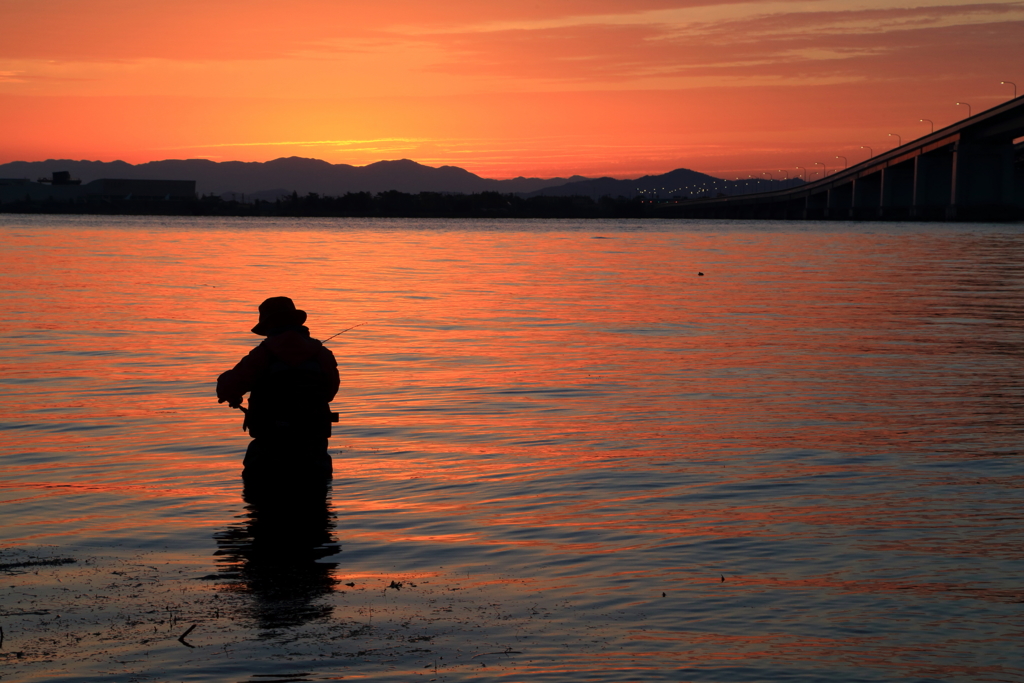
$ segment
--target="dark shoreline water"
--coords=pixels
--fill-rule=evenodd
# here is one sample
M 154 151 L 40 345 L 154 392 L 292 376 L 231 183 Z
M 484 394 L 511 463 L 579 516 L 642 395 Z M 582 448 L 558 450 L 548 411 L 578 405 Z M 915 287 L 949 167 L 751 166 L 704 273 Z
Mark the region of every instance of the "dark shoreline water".
M 471 194 L 451 194 L 432 192 L 413 194 L 392 191 L 374 194 L 369 192 L 349 193 L 343 196 L 297 195 L 276 200 L 241 201 L 212 195 L 193 199 L 91 199 L 76 201 L 25 201 L 0 203 L 0 214 L 51 215 L 90 215 L 150 217 L 167 216 L 220 218 L 358 218 L 441 220 L 464 219 L 480 221 L 586 219 L 645 219 L 651 221 L 686 219 L 696 224 L 715 222 L 692 218 L 694 206 L 689 199 L 653 199 L 643 195 L 631 197 L 549 196 L 525 197 L 494 192 Z M 1024 209 L 1017 207 L 960 207 L 956 219 L 962 223 L 1019 225 L 1024 219 Z M 883 218 L 876 208 L 858 210 L 854 216 L 843 219 L 832 218 L 832 222 L 848 222 L 854 217 L 862 224 L 897 224 L 911 215 L 909 207 L 892 207 Z M 923 207 L 917 210 L 917 223 L 942 224 L 950 216 L 945 207 Z M 708 209 L 712 215 L 730 215 L 763 218 L 754 211 L 735 207 L 731 210 Z M 818 208 L 802 220 L 789 221 L 817 225 L 825 221 L 823 209 Z M 799 219 L 801 213 L 794 210 L 788 218 Z M 766 215 L 784 215 L 764 209 Z M 786 221 L 773 220 L 768 222 L 776 224 Z
M 1022 680 L 1023 416 L 1024 230 L 1006 225 L 812 224 L 613 221 L 356 221 L 0 216 L 5 314 L 0 322 L 3 410 L 0 426 L 0 618 L 4 680 L 327 680 L 345 676 L 376 680 L 755 681 Z M 369 323 L 330 342 L 342 365 L 341 421 L 330 444 L 337 475 L 328 494 L 269 508 L 244 493 L 238 471 L 246 442 L 237 416 L 212 398 L 212 380 L 258 340 L 247 331 L 263 296 L 286 293 L 310 313 L 314 334 L 323 338 L 360 321 Z
M 100 215 L 304 218 L 345 218 L 494 219 L 632 218 L 658 218 L 657 203 L 646 198 L 606 197 L 596 200 L 586 196 L 541 196 L 525 198 L 518 195 L 489 192 L 473 194 L 451 194 L 432 192 L 414 194 L 393 191 L 381 193 L 359 192 L 336 197 L 313 194 L 289 197 L 274 201 L 257 200 L 252 202 L 222 199 L 218 196 L 171 200 L 153 199 L 92 199 L 77 201 L 39 201 L 7 202 L 0 205 L 0 214 L 27 214 Z

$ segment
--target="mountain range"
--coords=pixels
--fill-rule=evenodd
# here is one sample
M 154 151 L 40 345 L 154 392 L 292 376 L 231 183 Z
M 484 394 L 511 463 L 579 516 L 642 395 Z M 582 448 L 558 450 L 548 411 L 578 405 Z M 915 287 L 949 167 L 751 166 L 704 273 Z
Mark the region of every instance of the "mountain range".
M 361 167 L 298 157 L 288 157 L 265 162 L 213 161 L 201 159 L 155 161 L 134 165 L 123 161 L 103 162 L 99 161 L 51 160 L 36 162 L 13 162 L 0 165 L 0 177 L 33 179 L 50 176 L 54 171 L 67 171 L 85 183 L 99 178 L 196 180 L 196 191 L 201 195 L 243 194 L 250 198 L 271 199 L 294 192 L 303 195 L 310 193 L 338 196 L 351 192 L 377 193 L 392 190 L 409 193 L 430 192 L 477 193 L 487 191 L 510 193 L 528 192 L 585 178 L 581 175 L 568 178 L 517 178 L 506 180 L 487 179 L 455 166 L 430 167 L 408 160 L 382 161 Z
M 803 183 L 798 179 L 774 180 L 759 178 L 728 180 L 683 168 L 658 175 L 650 175 L 635 179 L 617 179 L 608 177 L 578 180 L 522 194 L 526 196 L 588 196 L 596 200 L 603 196 L 620 197 L 634 197 L 639 196 L 668 198 L 672 197 L 729 196 L 788 188 Z
M 516 178 L 505 180 L 486 179 L 456 166 L 431 167 L 409 160 L 381 161 L 361 167 L 298 157 L 287 157 L 265 162 L 218 162 L 202 159 L 154 161 L 135 165 L 121 161 L 50 160 L 38 162 L 12 162 L 0 165 L 0 178 L 49 178 L 53 172 L 66 171 L 85 183 L 102 178 L 137 179 L 196 180 L 196 192 L 238 198 L 272 200 L 291 193 L 337 196 L 352 192 L 380 193 L 392 190 L 408 193 L 433 192 L 470 194 L 491 191 L 529 196 L 541 195 L 556 196 L 583 195 L 597 199 L 605 195 L 630 197 L 655 194 L 659 196 L 694 196 L 702 194 L 738 194 L 789 186 L 781 181 L 727 181 L 687 169 L 678 169 L 662 175 L 645 176 L 635 180 L 574 176 L 567 178 Z

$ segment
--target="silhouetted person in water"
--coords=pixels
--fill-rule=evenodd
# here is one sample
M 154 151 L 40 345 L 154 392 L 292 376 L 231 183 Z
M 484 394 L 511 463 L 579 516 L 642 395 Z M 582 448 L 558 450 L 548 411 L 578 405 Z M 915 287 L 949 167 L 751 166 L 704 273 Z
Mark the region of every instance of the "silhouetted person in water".
M 219 376 L 217 386 L 217 399 L 245 412 L 243 428 L 248 430 L 252 438 L 245 456 L 243 476 L 247 483 L 259 481 L 274 483 L 284 480 L 330 480 L 333 467 L 326 447 L 331 433 L 332 414 L 329 405 L 339 389 L 339 375 L 334 355 L 318 340 L 312 339 L 306 326 L 306 311 L 297 310 L 289 297 L 271 297 L 259 305 L 259 322 L 251 331 L 266 338 L 232 369 Z M 250 392 L 248 409 L 242 407 L 243 395 Z

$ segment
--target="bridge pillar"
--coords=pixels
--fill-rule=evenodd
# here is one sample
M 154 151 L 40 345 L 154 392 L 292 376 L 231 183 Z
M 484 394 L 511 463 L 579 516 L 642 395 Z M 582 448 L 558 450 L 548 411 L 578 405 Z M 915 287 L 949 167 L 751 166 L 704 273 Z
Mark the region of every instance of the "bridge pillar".
M 805 217 L 809 219 L 820 219 L 827 216 L 828 199 L 828 195 L 827 191 L 820 192 L 809 194 L 806 201 L 805 213 Z
M 801 196 L 793 202 L 788 210 L 793 212 L 794 216 L 802 220 L 806 220 L 808 217 L 808 196 Z
M 880 216 L 890 218 L 897 218 L 901 219 L 909 216 L 914 197 L 915 161 L 911 159 L 895 165 L 886 167 L 882 172 L 882 196 Z
M 913 182 L 910 212 L 910 218 L 917 218 L 918 185 L 919 165 L 920 155 L 916 155 L 913 160 Z
M 1015 204 L 1014 171 L 1014 153 L 1012 140 L 993 142 L 976 142 L 962 139 L 955 144 L 950 204 L 958 215 L 965 210 L 972 214 L 979 214 L 993 211 L 1000 206 L 1006 207 Z
M 955 174 L 955 155 L 953 145 L 951 144 L 918 156 L 915 160 L 916 169 L 913 196 L 914 215 L 918 218 L 940 219 L 946 218 L 947 208 L 951 206 L 953 193 L 953 181 Z
M 856 182 L 854 197 L 854 204 L 856 209 L 855 218 L 866 219 L 872 219 L 877 218 L 881 210 L 882 190 L 882 172 L 880 171 L 859 178 Z
M 832 187 L 829 194 L 829 217 L 836 219 L 848 219 L 851 217 L 854 200 L 854 192 L 855 180 Z

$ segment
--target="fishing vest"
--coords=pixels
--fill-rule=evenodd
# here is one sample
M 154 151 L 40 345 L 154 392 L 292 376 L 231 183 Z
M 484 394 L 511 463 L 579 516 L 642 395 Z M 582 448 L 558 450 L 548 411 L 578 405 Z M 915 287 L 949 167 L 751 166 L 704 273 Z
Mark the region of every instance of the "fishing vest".
M 296 440 L 330 438 L 331 433 L 331 422 L 336 420 L 330 410 L 330 405 L 326 398 L 330 391 L 328 378 L 315 357 L 295 366 L 287 364 L 266 348 L 270 358 L 268 364 L 259 376 L 250 392 L 247 411 L 243 429 L 247 429 L 253 438 L 280 440 Z

